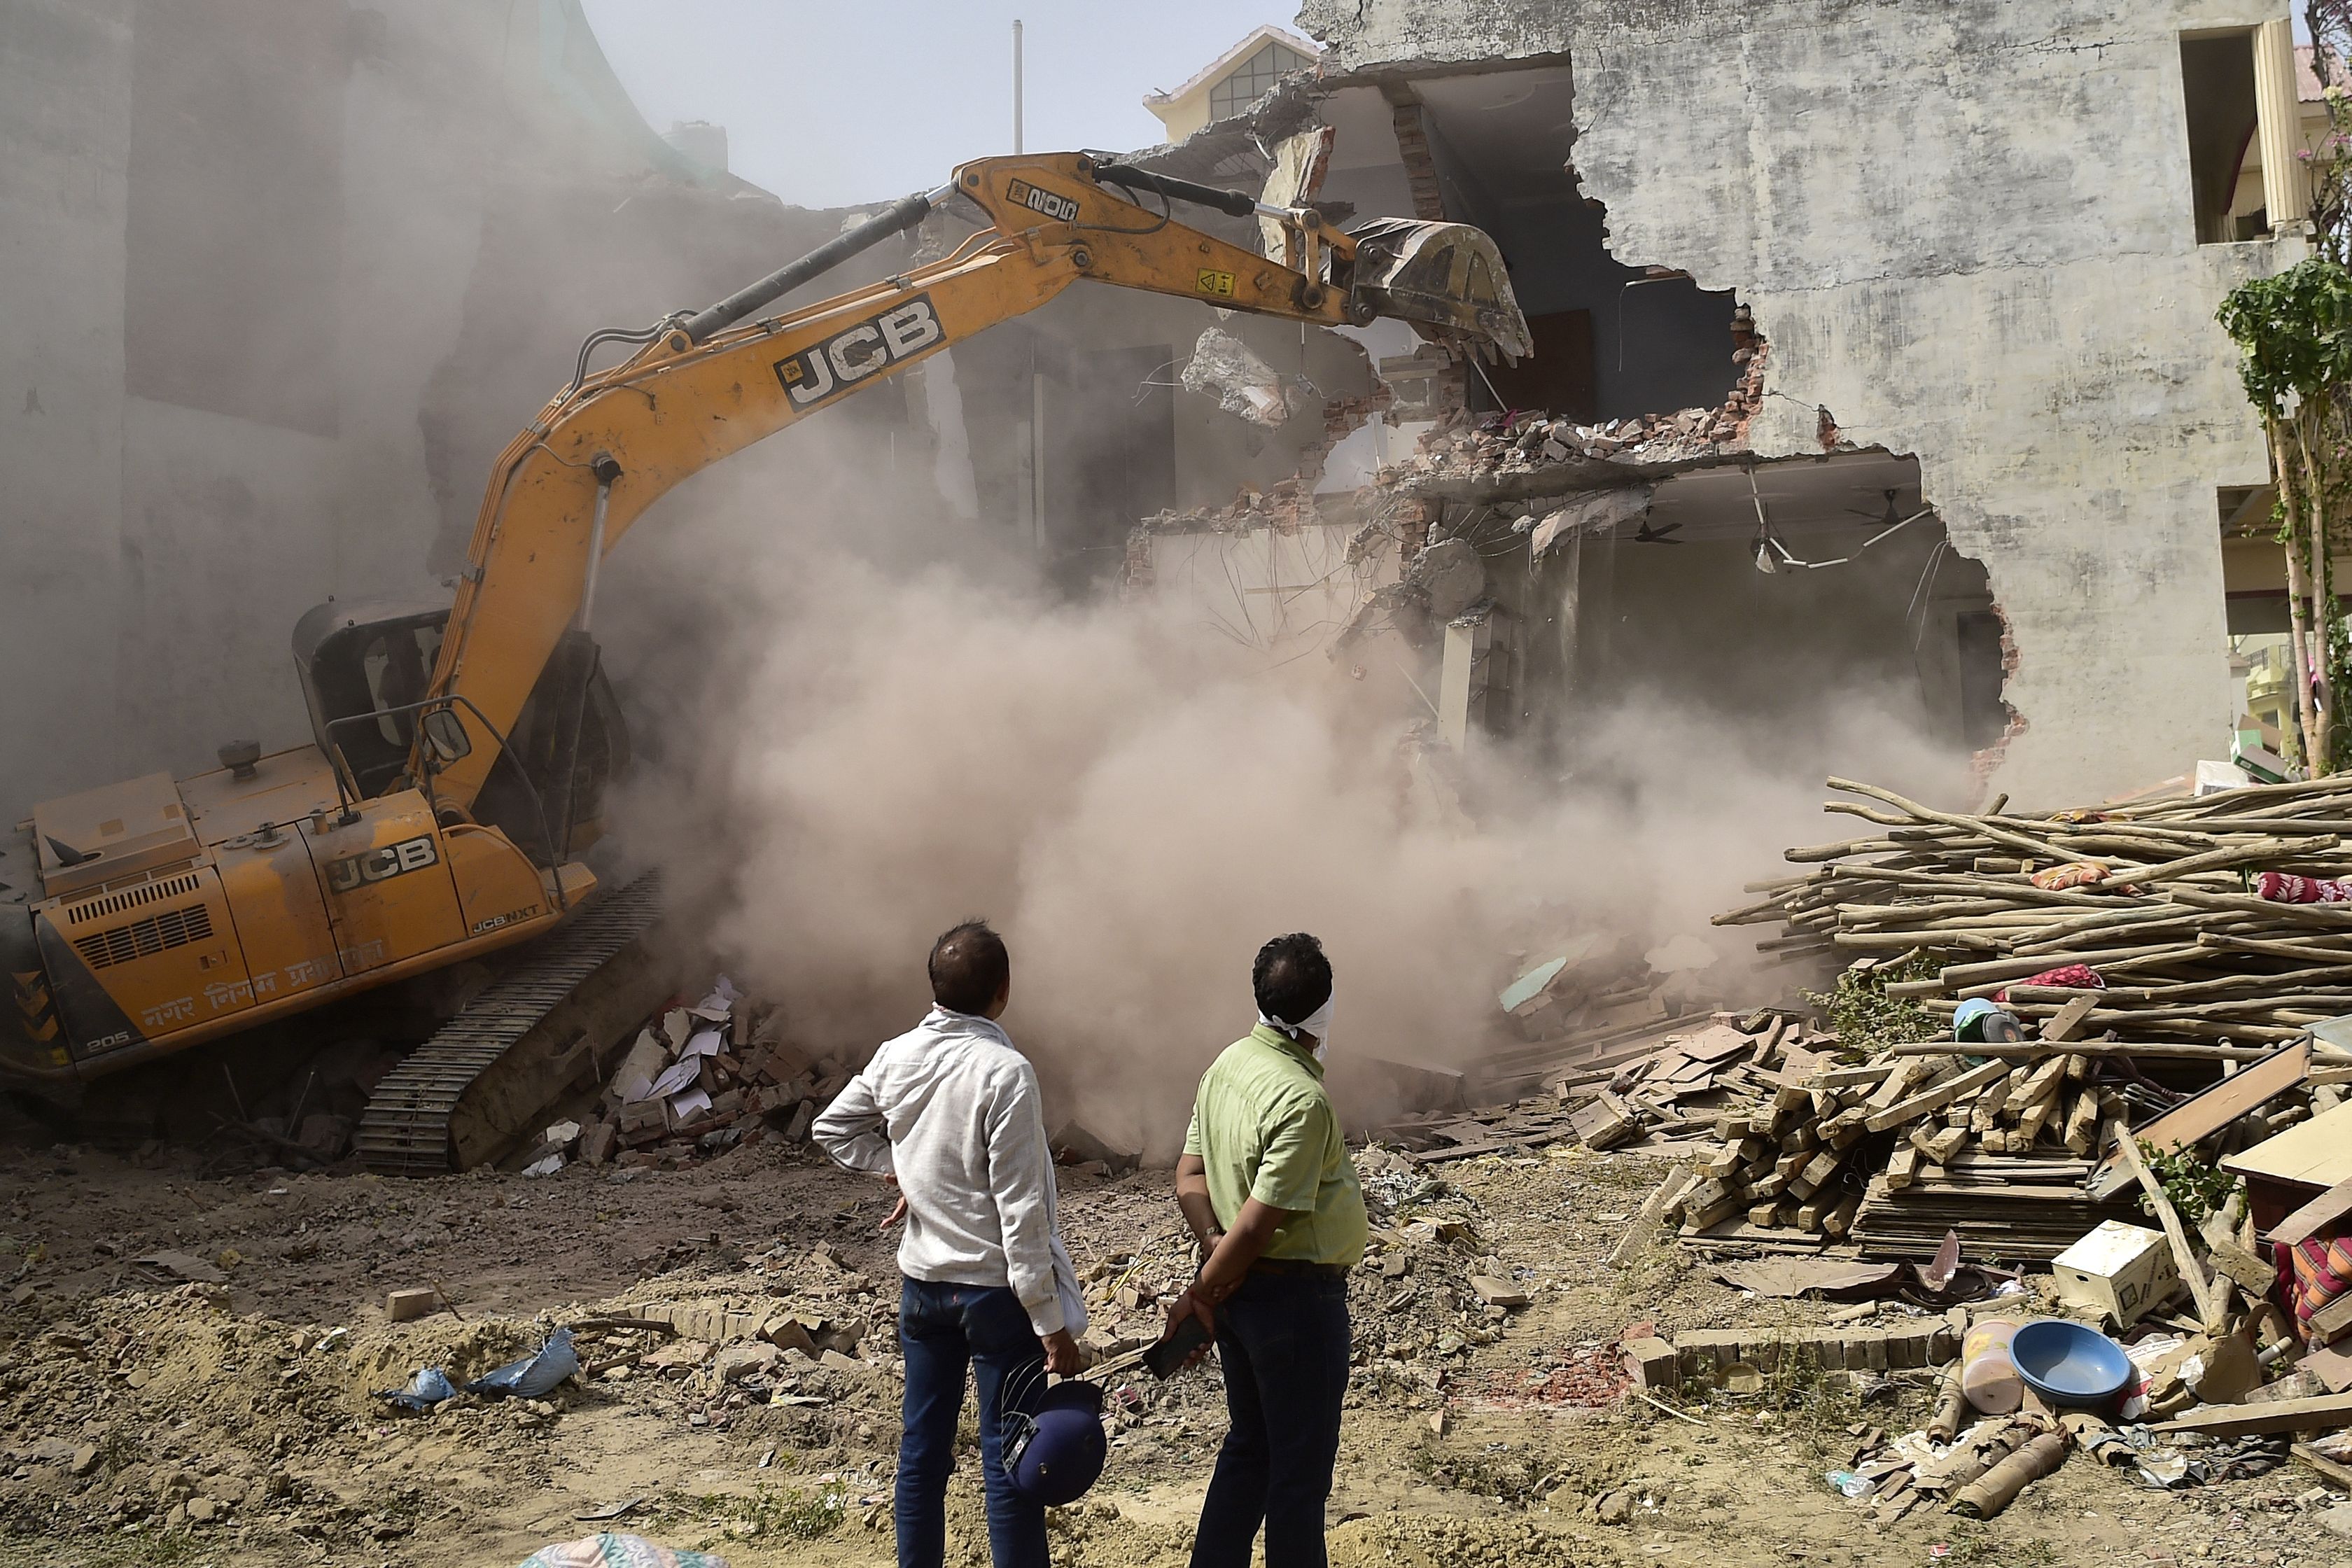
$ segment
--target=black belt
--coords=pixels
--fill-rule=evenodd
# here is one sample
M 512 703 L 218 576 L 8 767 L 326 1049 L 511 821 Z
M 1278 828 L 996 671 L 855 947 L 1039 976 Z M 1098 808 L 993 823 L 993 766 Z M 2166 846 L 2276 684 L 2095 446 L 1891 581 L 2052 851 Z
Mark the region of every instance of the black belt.
M 1269 1258 L 1261 1258 L 1251 1264 L 1249 1272 L 1282 1277 L 1345 1279 L 1350 1271 L 1350 1266 L 1301 1260 Z

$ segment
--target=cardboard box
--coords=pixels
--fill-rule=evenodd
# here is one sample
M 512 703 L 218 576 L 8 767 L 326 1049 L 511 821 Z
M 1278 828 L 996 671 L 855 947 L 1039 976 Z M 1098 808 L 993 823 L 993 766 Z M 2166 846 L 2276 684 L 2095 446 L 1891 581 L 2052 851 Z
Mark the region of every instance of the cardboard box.
M 2167 1238 L 2162 1232 L 2110 1220 L 2100 1225 L 2061 1254 L 2052 1264 L 2057 1295 L 2066 1305 L 2094 1310 L 2111 1319 L 2118 1329 L 2126 1328 L 2169 1298 L 2182 1284 Z

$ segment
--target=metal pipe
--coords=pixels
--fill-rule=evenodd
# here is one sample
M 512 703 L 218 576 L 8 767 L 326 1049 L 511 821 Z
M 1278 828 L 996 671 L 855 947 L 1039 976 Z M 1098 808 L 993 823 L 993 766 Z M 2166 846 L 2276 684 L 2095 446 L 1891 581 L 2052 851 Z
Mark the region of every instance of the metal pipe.
M 605 537 L 610 495 L 613 483 L 621 472 L 616 462 L 606 454 L 599 453 L 593 461 L 598 485 L 593 507 L 591 535 L 579 606 L 573 625 L 581 632 L 589 631 Z
M 793 289 L 892 236 L 915 226 L 954 190 L 951 184 L 929 193 L 919 193 L 903 197 L 875 216 L 686 321 L 683 329 L 691 342 L 699 343 Z
M 1016 156 L 1024 153 L 1024 100 L 1023 58 L 1024 22 L 1016 18 L 1012 23 L 1012 72 L 1013 130 L 1012 151 Z
M 1202 205 L 1233 216 L 1244 218 L 1258 215 L 1260 205 L 1254 196 L 1125 165 L 1106 163 L 1094 169 L 1095 178 L 1100 183 L 1121 185 L 1131 190 L 1150 190 L 1168 199 Z

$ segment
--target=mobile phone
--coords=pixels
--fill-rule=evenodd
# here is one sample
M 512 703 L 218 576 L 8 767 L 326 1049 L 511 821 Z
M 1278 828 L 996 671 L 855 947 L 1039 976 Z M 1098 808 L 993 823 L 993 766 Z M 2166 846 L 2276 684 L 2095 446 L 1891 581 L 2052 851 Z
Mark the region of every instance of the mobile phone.
M 1172 1334 L 1144 1352 L 1143 1363 L 1156 1377 L 1164 1380 L 1174 1374 L 1192 1353 L 1209 1340 L 1209 1332 L 1196 1316 L 1188 1316 L 1179 1323 Z

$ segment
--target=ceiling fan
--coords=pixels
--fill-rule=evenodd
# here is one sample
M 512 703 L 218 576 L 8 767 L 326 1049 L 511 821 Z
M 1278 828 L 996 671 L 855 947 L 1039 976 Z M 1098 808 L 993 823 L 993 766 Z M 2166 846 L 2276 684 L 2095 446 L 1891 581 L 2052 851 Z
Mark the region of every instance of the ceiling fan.
M 1843 509 L 1851 514 L 1864 517 L 1879 526 L 1879 531 L 1863 543 L 1860 549 L 1866 549 L 1909 524 L 1931 514 L 1933 509 L 1923 505 L 1906 516 L 1897 502 L 1902 491 L 1895 487 L 1884 489 L 1885 504 L 1883 510 L 1874 511 L 1865 509 L 1850 507 Z

